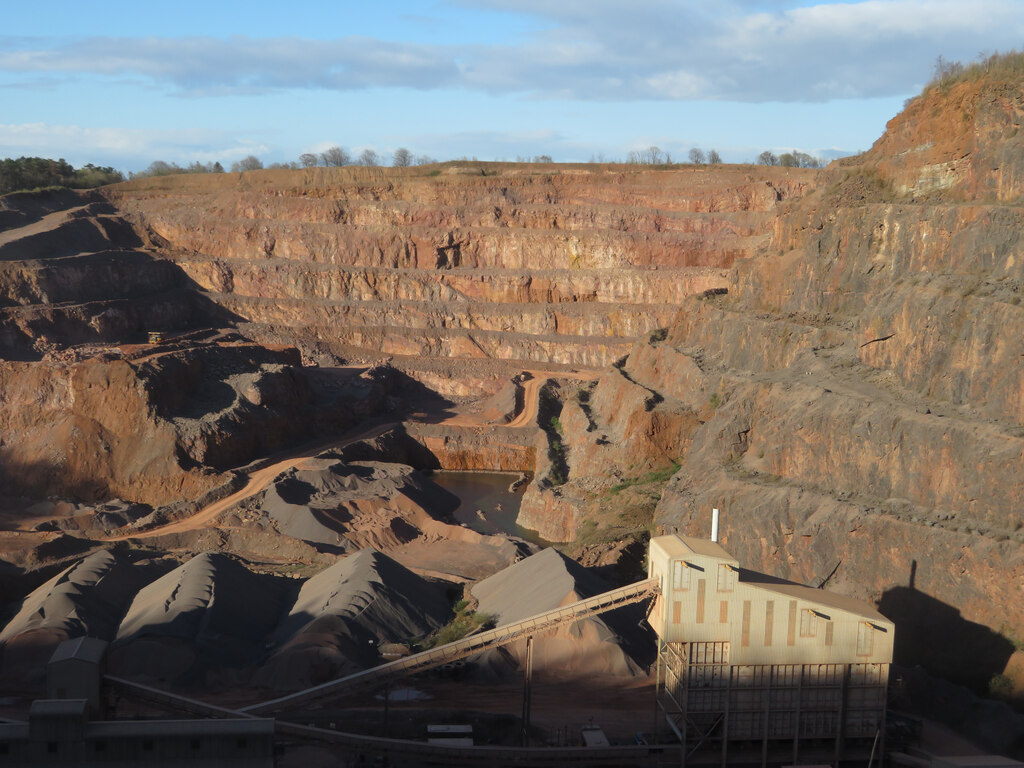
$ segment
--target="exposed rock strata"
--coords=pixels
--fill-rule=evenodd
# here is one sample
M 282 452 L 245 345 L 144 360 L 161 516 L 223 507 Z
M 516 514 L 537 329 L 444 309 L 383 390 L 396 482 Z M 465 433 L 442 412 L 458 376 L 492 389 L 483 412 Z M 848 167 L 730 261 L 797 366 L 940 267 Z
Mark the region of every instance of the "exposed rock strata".
M 51 350 L 77 344 L 144 340 L 146 330 L 182 330 L 226 321 L 228 316 L 200 294 L 178 266 L 153 254 L 151 242 L 96 193 L 45 193 L 13 195 L 0 199 L 0 292 L 0 359 L 36 359 Z
M 904 591 L 951 606 L 943 633 L 963 640 L 972 621 L 1011 636 L 1024 637 L 1022 505 L 1024 418 L 1021 399 L 1024 335 L 1021 174 L 1024 151 L 1024 96 L 1018 84 L 979 81 L 934 90 L 914 101 L 867 154 L 831 165 L 814 193 L 786 207 L 769 244 L 756 258 L 735 264 L 727 294 L 688 299 L 662 339 L 638 342 L 622 370 L 604 375 L 590 399 L 586 423 L 572 403 L 564 409 L 570 477 L 592 479 L 632 454 L 634 465 L 683 464 L 661 498 L 656 521 L 663 526 L 706 536 L 712 505 L 724 509 L 724 542 L 746 565 L 878 601 Z M 670 411 L 675 442 L 655 442 L 658 431 L 648 418 L 660 410 Z M 998 673 L 1014 647 L 1003 637 L 1000 652 L 987 655 L 986 670 Z M 558 509 L 551 508 L 550 528 L 559 528 Z M 609 444 L 598 447 L 593 434 L 608 434 Z
M 777 169 L 691 169 L 669 172 L 581 168 L 556 174 L 528 174 L 496 163 L 477 177 L 430 176 L 419 170 L 312 169 L 308 171 L 199 178 L 135 180 L 104 193 L 220 305 L 250 322 L 249 332 L 262 333 L 286 327 L 352 356 L 409 355 L 498 359 L 601 367 L 624 354 L 632 337 L 668 323 L 681 297 L 724 285 L 727 267 L 766 240 L 778 201 L 802 193 L 810 177 L 806 172 Z
M 377 369 L 361 378 L 345 373 L 301 369 L 295 350 L 270 349 L 228 336 L 209 341 L 183 342 L 161 348 L 125 347 L 79 361 L 65 361 L 56 356 L 40 362 L 0 361 L 0 481 L 9 489 L 44 494 L 66 494 L 96 501 L 115 497 L 157 505 L 197 498 L 227 481 L 223 471 L 325 433 L 340 431 L 381 408 L 389 386 L 388 372 Z

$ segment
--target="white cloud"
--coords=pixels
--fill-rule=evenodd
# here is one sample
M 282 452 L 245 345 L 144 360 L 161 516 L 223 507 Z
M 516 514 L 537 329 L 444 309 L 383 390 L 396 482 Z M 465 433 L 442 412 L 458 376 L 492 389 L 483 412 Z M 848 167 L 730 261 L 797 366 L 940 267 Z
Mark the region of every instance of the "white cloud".
M 33 123 L 0 123 L 0 157 L 12 157 L 24 154 L 53 157 L 63 157 L 76 166 L 89 162 L 99 165 L 114 165 L 124 170 L 139 170 L 156 159 L 179 163 L 220 161 L 227 162 L 250 155 L 264 155 L 271 150 L 266 144 L 245 139 L 235 139 L 218 132 L 195 130 L 149 130 L 102 127 L 94 128 L 75 125 L 57 125 L 37 122 Z
M 532 36 L 519 43 L 496 46 L 405 43 L 354 36 L 329 41 L 294 38 L 93 38 L 56 44 L 41 39 L 7 38 L 0 47 L 0 70 L 24 79 L 42 76 L 140 77 L 188 96 L 198 96 L 308 88 L 341 91 L 386 87 L 436 90 L 466 88 L 492 93 L 526 93 L 542 97 L 590 100 L 682 100 L 789 101 L 905 95 L 922 85 L 937 54 L 950 59 L 969 59 L 982 50 L 1008 50 L 1024 38 L 1024 17 L 1020 0 L 876 0 L 799 7 L 770 0 L 734 0 L 713 4 L 688 0 L 560 0 L 482 0 L 465 6 L 534 15 L 538 21 Z

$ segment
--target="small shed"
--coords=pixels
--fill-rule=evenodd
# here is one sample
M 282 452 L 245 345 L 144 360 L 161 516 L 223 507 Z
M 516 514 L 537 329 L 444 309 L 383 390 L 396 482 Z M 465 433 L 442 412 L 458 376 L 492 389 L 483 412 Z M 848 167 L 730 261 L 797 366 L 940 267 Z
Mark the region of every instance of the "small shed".
M 50 659 L 47 668 L 47 694 L 50 699 L 83 699 L 87 701 L 89 714 L 93 717 L 102 716 L 102 680 L 105 673 L 105 656 L 108 643 L 97 638 L 83 636 L 65 641 L 58 645 Z

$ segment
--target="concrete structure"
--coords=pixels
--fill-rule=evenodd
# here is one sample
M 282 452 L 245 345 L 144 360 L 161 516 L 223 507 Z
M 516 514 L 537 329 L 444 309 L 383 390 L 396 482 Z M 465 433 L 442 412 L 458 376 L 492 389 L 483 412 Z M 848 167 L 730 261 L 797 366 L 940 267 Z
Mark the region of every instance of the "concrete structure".
M 144 765 L 148 768 L 178 768 L 186 765 L 192 768 L 218 768 L 222 766 L 273 767 L 274 720 L 259 718 L 205 720 L 148 720 L 89 722 L 86 699 L 60 700 L 40 700 L 33 703 L 27 723 L 0 723 L 0 765 L 10 768 L 37 766 L 87 766 L 94 768 L 109 766 Z
M 729 762 L 772 764 L 867 760 L 873 750 L 877 760 L 882 753 L 888 674 L 892 658 L 894 625 L 871 606 L 860 601 L 742 569 L 736 559 L 716 542 L 671 535 L 650 540 L 648 575 L 659 580 L 661 588 L 649 619 L 659 637 L 658 689 L 660 706 L 683 745 L 683 762 L 700 752 L 704 763 L 711 751 L 724 765 Z
M 100 768 L 107 766 L 142 765 L 152 768 L 251 766 L 271 768 L 274 764 L 274 720 L 249 717 L 227 710 L 217 713 L 224 719 L 202 720 L 139 720 L 105 721 L 95 719 L 103 714 L 102 700 L 106 642 L 94 638 L 80 637 L 62 642 L 53 653 L 47 669 L 47 687 L 50 698 L 33 702 L 27 723 L 0 723 L 0 764 L 6 768 L 61 765 Z
M 108 643 L 100 639 L 82 636 L 64 641 L 57 646 L 48 663 L 46 672 L 47 694 L 50 699 L 86 699 L 89 713 L 94 718 L 102 715 L 102 680 L 105 673 L 105 655 Z

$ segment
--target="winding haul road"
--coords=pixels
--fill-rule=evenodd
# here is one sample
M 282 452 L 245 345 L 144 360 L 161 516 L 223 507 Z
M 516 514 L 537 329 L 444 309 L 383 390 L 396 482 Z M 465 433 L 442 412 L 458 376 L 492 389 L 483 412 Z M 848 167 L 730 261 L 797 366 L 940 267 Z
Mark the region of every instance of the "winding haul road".
M 301 468 L 323 451 L 333 448 L 342 448 L 356 442 L 377 437 L 398 426 L 400 422 L 389 422 L 336 438 L 301 447 L 283 454 L 272 463 L 249 472 L 246 484 L 239 490 L 204 507 L 186 518 L 142 531 L 110 537 L 106 541 L 147 538 L 187 532 L 205 527 L 223 512 L 263 490 L 281 473 L 293 467 Z M 556 371 L 526 370 L 532 377 L 523 383 L 523 407 L 504 427 L 527 428 L 536 423 L 539 407 L 539 395 L 542 384 L 549 378 L 573 378 L 583 380 L 595 380 L 601 375 L 600 371 Z M 442 421 L 441 425 L 486 427 L 493 426 L 467 415 L 455 415 Z

